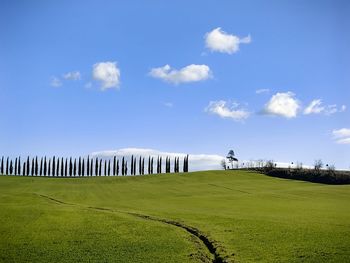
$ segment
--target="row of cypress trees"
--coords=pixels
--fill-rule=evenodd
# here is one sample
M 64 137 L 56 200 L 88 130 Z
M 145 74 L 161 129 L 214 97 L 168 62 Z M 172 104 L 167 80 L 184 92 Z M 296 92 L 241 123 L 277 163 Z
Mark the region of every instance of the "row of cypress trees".
M 65 177 L 88 176 L 118 176 L 119 174 L 123 176 L 128 175 L 128 161 L 123 156 L 121 161 L 115 156 L 111 159 L 106 160 L 96 157 L 95 159 L 88 156 L 87 159 L 81 157 L 72 159 L 72 157 L 66 158 L 53 156 L 53 158 L 47 158 L 46 156 L 39 159 L 38 157 L 32 158 L 28 157 L 22 164 L 20 157 L 16 157 L 14 161 L 8 157 L 4 161 L 4 157 L 1 158 L 0 167 L 0 175 L 7 175 L 40 176 L 58 176 Z M 130 175 L 136 175 L 137 171 L 137 164 L 138 162 L 138 175 L 145 175 L 145 157 L 139 156 L 138 160 L 132 154 L 130 164 Z M 154 174 L 154 157 L 148 156 L 148 174 Z M 176 173 L 180 172 L 180 157 L 175 157 L 174 159 L 173 172 Z M 165 165 L 165 173 L 171 173 L 171 158 L 166 156 Z M 156 172 L 157 174 L 162 173 L 162 157 L 157 157 Z M 183 164 L 183 172 L 188 172 L 188 155 L 184 157 Z

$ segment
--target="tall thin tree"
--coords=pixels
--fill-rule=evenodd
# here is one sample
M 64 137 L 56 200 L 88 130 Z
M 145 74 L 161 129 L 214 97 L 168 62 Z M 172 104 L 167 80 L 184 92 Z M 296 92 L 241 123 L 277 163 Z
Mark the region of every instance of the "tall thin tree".
M 85 165 L 84 160 L 85 160 L 83 157 L 82 161 L 81 174 L 84 178 L 85 172 Z
M 90 174 L 90 159 L 88 155 L 87 160 L 87 176 L 91 175 Z
M 18 175 L 21 175 L 21 160 L 19 155 L 18 160 L 18 170 L 17 173 L 18 171 Z
M 117 163 L 116 174 L 118 177 L 119 173 L 119 160 L 118 158 Z
M 108 164 L 108 168 L 107 175 L 110 176 L 110 160 L 109 158 Z
M 14 175 L 17 175 L 17 158 L 15 158 L 15 164 L 14 171 Z
M 51 174 L 51 160 L 49 157 L 48 164 L 48 168 L 47 175 L 50 176 Z
M 64 160 L 62 156 L 61 158 L 61 170 L 60 168 L 61 177 L 65 176 L 64 175 Z
M 26 171 L 26 175 L 29 176 L 30 164 L 30 160 L 28 155 L 26 164 L 27 166 Z
M 52 176 L 55 176 L 56 175 L 55 171 L 56 173 L 55 168 L 56 170 L 56 165 L 55 156 L 53 156 L 52 163 Z
M 99 176 L 103 175 L 102 174 L 102 159 L 100 159 L 99 168 Z
M 116 156 L 114 156 L 113 161 L 113 176 L 117 175 L 116 174 Z
M 40 164 L 39 175 L 42 176 L 43 168 L 43 159 L 41 156 Z
M 65 171 L 64 172 L 66 178 L 68 174 L 68 172 L 67 174 L 68 168 L 68 161 L 66 156 L 65 161 Z
M 76 158 L 74 158 L 73 171 L 73 175 L 75 178 L 77 170 Z
M 47 162 L 46 157 L 45 155 L 44 160 L 43 175 L 46 176 L 47 174 Z

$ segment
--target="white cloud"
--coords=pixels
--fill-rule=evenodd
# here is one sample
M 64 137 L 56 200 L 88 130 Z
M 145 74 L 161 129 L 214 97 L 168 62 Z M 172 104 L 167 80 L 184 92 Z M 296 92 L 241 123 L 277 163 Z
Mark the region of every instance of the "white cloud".
M 93 65 L 93 78 L 98 81 L 101 82 L 102 86 L 101 85 L 102 90 L 104 90 L 112 88 L 118 88 L 120 83 L 120 71 L 118 67 L 117 66 L 116 62 L 101 62 Z
M 151 69 L 149 75 L 155 78 L 158 78 L 168 82 L 170 82 L 175 84 L 201 81 L 211 78 L 211 73 L 210 68 L 206 65 L 200 65 L 192 64 L 182 68 L 179 70 L 173 69 L 168 65 L 161 67 Z
M 172 108 L 174 106 L 172 102 L 164 102 L 163 105 L 169 108 Z
M 240 38 L 234 35 L 226 33 L 219 27 L 217 28 L 216 28 L 210 32 L 206 33 L 205 37 L 206 47 L 213 51 L 217 51 L 223 53 L 233 54 L 239 50 L 239 45 L 242 44 L 247 44 L 251 42 L 251 38 L 250 35 L 246 37 L 242 38 Z
M 51 78 L 51 80 L 50 85 L 54 87 L 58 87 L 62 86 L 62 83 L 60 79 L 54 76 Z
M 322 106 L 321 107 L 322 101 L 319 99 L 315 99 L 305 108 L 303 113 L 307 115 L 312 113 L 317 114 L 322 112 L 326 109 Z
M 350 144 L 350 129 L 348 128 L 340 128 L 342 129 L 334 130 L 332 132 L 334 140 L 335 138 L 336 143 L 343 144 Z
M 295 98 L 295 94 L 291 92 L 288 92 L 284 93 L 277 93 L 271 97 L 269 101 L 265 106 L 263 112 L 267 114 L 281 116 L 287 118 L 292 118 L 296 117 L 299 109 L 300 109 L 300 105 L 299 101 Z
M 271 91 L 268 89 L 259 89 L 255 91 L 256 93 L 257 94 L 268 93 Z
M 182 171 L 182 164 L 183 158 L 187 155 L 186 153 L 172 152 L 165 152 L 157 150 L 152 149 L 136 148 L 123 148 L 123 149 L 104 151 L 94 152 L 90 155 L 93 157 L 107 158 L 111 158 L 115 156 L 120 157 L 125 157 L 130 160 L 132 154 L 138 158 L 139 156 L 147 158 L 150 156 L 154 158 L 162 157 L 164 163 L 165 158 L 168 157 L 172 158 L 172 160 L 176 157 L 180 157 L 180 171 Z M 208 170 L 221 169 L 220 164 L 221 160 L 225 158 L 219 155 L 203 154 L 189 154 L 189 170 L 191 171 L 204 170 Z M 147 167 L 147 163 L 145 159 L 145 164 Z M 170 163 L 173 164 L 173 161 Z
M 81 79 L 81 75 L 79 71 L 71 71 L 73 72 L 69 72 L 63 75 L 63 78 L 67 80 L 79 80 Z
M 306 115 L 311 114 L 318 114 L 322 113 L 326 115 L 331 115 L 338 112 L 342 112 L 346 110 L 346 106 L 344 105 L 341 106 L 340 109 L 338 108 L 336 104 L 324 106 L 323 107 L 322 102 L 320 99 L 316 99 L 312 101 L 311 102 L 306 108 L 305 108 L 303 113 Z
M 250 114 L 249 112 L 241 108 L 239 108 L 239 104 L 237 103 L 230 103 L 223 100 L 219 100 L 221 101 L 210 101 L 208 106 L 206 107 L 205 111 L 210 113 L 215 114 L 223 118 L 229 118 L 238 121 L 243 120 L 248 118 Z

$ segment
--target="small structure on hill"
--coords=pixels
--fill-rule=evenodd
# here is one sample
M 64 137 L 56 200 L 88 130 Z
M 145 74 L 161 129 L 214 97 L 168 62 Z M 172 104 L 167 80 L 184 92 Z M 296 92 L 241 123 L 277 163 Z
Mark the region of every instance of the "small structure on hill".
M 235 168 L 233 166 L 233 165 L 235 162 L 238 166 L 238 159 L 236 158 L 233 150 L 230 150 L 226 157 L 227 158 L 229 163 L 231 163 L 231 169 Z

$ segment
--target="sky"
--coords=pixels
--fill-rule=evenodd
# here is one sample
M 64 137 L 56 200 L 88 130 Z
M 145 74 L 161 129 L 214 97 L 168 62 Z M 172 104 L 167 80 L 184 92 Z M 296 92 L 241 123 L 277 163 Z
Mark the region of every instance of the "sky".
M 53 1 L 35 0 L 31 1 L 5 0 L 0 2 L 0 142 L 1 156 L 48 155 L 73 156 L 130 151 L 140 154 L 144 151 L 172 153 L 185 153 L 201 160 L 203 170 L 211 159 L 211 167 L 232 148 L 239 160 L 265 159 L 288 163 L 295 162 L 312 165 L 316 159 L 322 159 L 324 163 L 334 164 L 338 169 L 350 169 L 350 2 L 337 0 L 283 1 L 135 1 Z

